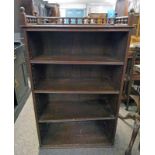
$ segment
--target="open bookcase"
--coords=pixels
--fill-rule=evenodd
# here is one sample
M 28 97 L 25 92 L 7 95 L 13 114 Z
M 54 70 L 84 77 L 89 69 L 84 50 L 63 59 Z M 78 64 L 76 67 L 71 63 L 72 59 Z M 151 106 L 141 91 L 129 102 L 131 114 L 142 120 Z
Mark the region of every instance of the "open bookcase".
M 67 147 L 99 147 L 111 146 L 114 144 L 114 140 L 117 124 L 118 113 L 124 76 L 129 39 L 131 27 L 124 25 L 106 25 L 88 24 L 84 25 L 41 24 L 33 24 L 33 22 L 28 24 L 26 23 L 22 26 L 24 30 L 25 42 L 27 46 L 29 67 L 30 73 L 33 98 L 40 147 L 56 148 Z M 28 18 L 24 13 L 24 19 Z

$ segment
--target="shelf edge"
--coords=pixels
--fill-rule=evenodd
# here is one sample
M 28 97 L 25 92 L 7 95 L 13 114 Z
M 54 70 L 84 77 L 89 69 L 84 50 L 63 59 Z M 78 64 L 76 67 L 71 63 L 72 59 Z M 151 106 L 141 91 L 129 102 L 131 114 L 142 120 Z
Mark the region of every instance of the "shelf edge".
M 53 120 L 55 119 L 47 120 L 39 120 L 38 123 L 53 123 L 68 122 L 83 121 L 87 121 L 102 120 L 114 120 L 117 118 L 114 116 L 108 116 L 110 117 L 106 116 L 108 117 L 103 117 L 89 118 L 84 118 L 70 119 L 65 119 Z

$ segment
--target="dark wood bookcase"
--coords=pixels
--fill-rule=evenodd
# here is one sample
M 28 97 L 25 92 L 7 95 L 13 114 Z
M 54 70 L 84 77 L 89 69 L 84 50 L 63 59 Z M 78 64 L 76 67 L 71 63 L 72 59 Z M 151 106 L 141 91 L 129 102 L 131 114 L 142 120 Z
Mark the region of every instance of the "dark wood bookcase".
M 114 140 L 117 124 L 118 113 L 124 76 L 128 46 L 131 27 L 127 26 L 118 26 L 88 25 L 23 25 L 25 40 L 29 57 L 28 60 L 31 79 L 32 90 L 37 127 L 40 145 L 42 147 L 52 148 L 71 147 L 100 147 L 111 146 L 114 144 Z

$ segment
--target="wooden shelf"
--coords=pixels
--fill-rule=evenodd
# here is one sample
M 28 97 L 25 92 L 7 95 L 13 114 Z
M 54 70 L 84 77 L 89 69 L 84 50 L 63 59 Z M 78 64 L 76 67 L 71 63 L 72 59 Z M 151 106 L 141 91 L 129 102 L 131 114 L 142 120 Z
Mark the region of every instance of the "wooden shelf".
M 92 94 L 119 94 L 119 90 L 114 88 L 112 85 L 112 82 L 110 82 L 105 80 L 91 79 L 61 79 L 59 80 L 55 79 L 51 79 L 49 80 L 40 80 L 36 86 L 34 93 L 77 93 L 81 94 L 85 93 Z
M 106 101 L 95 101 L 97 100 L 91 101 L 85 101 L 81 102 L 75 101 L 70 102 L 64 101 L 66 102 L 60 101 L 49 103 L 48 103 L 46 107 L 43 111 L 39 119 L 39 121 L 40 123 L 45 122 L 56 122 L 75 121 L 94 120 L 100 120 L 115 119 L 114 115 L 111 109 L 110 104 L 104 103 Z
M 100 123 L 92 121 L 87 121 L 85 122 L 68 122 L 60 123 L 48 124 L 47 126 L 43 126 L 42 124 L 42 129 L 41 133 L 42 137 L 41 136 L 42 142 L 41 147 L 52 148 L 75 147 L 94 147 L 99 146 L 103 147 L 104 146 L 108 146 L 112 145 L 112 144 L 108 137 L 107 133 L 105 133 L 105 127 L 103 123 Z
M 123 65 L 124 63 L 125 62 L 121 61 L 118 59 L 110 57 L 102 56 L 85 56 L 63 55 L 64 56 L 60 55 L 56 55 L 52 56 L 46 55 L 39 55 L 41 56 L 34 57 L 30 62 L 34 64 L 86 64 L 103 65 Z

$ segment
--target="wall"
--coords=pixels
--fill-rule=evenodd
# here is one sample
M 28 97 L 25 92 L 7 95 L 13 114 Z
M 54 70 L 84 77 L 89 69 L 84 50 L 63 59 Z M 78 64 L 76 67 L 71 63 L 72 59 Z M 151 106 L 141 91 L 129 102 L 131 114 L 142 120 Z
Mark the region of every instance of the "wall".
M 87 14 L 92 13 L 107 13 L 108 11 L 108 10 L 116 8 L 114 7 L 116 6 L 112 5 L 108 4 L 110 5 L 106 4 L 108 5 L 101 3 L 95 3 L 97 4 L 93 3 L 92 4 L 88 4 L 87 7 Z
M 140 13 L 140 0 L 129 0 L 129 4 L 128 11 L 131 11 L 129 10 L 134 9 L 136 13 Z

